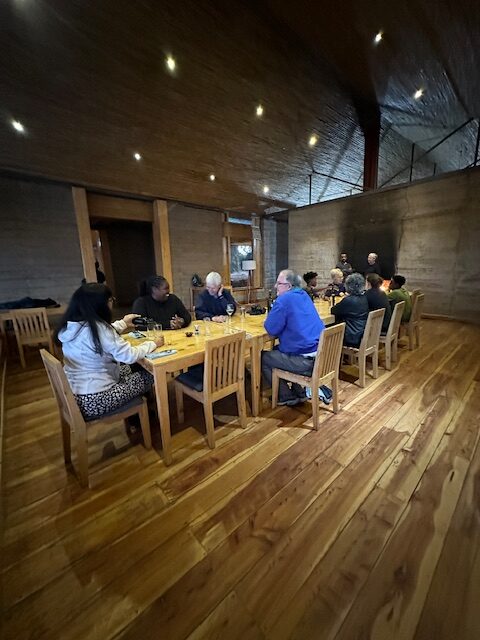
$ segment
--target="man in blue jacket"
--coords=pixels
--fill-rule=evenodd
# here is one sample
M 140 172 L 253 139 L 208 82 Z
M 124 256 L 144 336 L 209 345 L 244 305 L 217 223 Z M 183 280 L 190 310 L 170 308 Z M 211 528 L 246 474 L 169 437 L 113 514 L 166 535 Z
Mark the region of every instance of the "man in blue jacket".
M 215 272 L 210 272 L 205 278 L 206 290 L 200 295 L 198 303 L 195 308 L 195 313 L 198 320 L 209 318 L 215 322 L 225 322 L 228 316 L 227 311 L 227 305 L 233 305 L 233 314 L 236 309 L 236 304 L 234 299 L 229 290 L 224 288 L 222 284 L 222 279 L 219 273 Z
M 291 270 L 284 270 L 279 273 L 275 286 L 277 293 L 277 298 L 265 321 L 264 326 L 268 333 L 279 338 L 279 345 L 273 351 L 263 351 L 262 356 L 262 373 L 267 383 L 271 386 L 273 369 L 277 368 L 303 375 L 310 376 L 312 372 L 320 335 L 324 329 L 324 325 L 317 312 L 314 305 L 309 296 L 301 287 L 301 278 Z M 305 389 L 295 383 L 290 388 L 285 381 L 280 380 L 278 404 L 293 406 L 302 402 L 306 399 Z

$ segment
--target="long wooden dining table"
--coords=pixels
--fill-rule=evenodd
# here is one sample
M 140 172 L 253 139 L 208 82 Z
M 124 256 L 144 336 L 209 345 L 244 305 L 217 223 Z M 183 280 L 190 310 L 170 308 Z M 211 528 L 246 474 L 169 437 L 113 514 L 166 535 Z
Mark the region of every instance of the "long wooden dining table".
M 206 340 L 222 336 L 229 332 L 246 331 L 246 347 L 249 351 L 251 367 L 251 408 L 253 416 L 258 416 L 260 412 L 261 368 L 261 353 L 266 343 L 271 342 L 274 338 L 267 333 L 264 327 L 265 315 L 256 316 L 246 315 L 243 319 L 237 314 L 227 323 L 208 322 L 211 335 L 205 336 L 205 321 L 194 321 L 188 328 L 164 331 L 165 345 L 156 351 L 175 350 L 175 353 L 154 359 L 144 359 L 138 362 L 154 376 L 155 393 L 160 424 L 164 460 L 167 465 L 172 463 L 170 417 L 168 395 L 168 381 L 194 365 L 204 362 Z M 315 305 L 320 317 L 326 325 L 334 323 L 334 318 L 330 313 L 330 304 L 325 301 L 317 301 Z M 132 345 L 140 344 L 145 338 L 136 339 L 127 334 L 126 337 Z M 194 324 L 199 326 L 199 335 L 186 335 L 194 331 Z

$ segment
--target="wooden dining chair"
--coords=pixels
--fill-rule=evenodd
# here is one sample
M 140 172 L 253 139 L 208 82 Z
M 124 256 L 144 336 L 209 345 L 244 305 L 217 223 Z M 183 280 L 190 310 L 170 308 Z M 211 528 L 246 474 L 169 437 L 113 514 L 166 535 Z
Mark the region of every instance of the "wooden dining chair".
M 49 350 L 53 353 L 53 348 L 52 335 L 45 307 L 40 308 L 22 309 L 13 310 L 12 315 L 12 319 L 16 338 L 22 367 L 25 368 L 26 364 L 24 350 L 24 346 L 39 345 L 48 345 Z
M 203 404 L 208 444 L 212 450 L 215 446 L 213 403 L 222 398 L 236 392 L 240 424 L 245 429 L 247 425 L 247 419 L 244 382 L 245 368 L 245 331 L 206 341 L 205 361 L 202 369 L 201 365 L 175 378 L 175 387 L 178 422 L 183 424 L 184 418 L 183 393 Z
M 359 385 L 365 388 L 366 370 L 366 361 L 369 356 L 372 360 L 372 375 L 374 379 L 378 378 L 378 364 L 379 340 L 385 309 L 384 308 L 369 312 L 367 321 L 362 340 L 358 348 L 343 346 L 342 353 L 350 357 L 353 361 L 357 361 L 359 370 Z
M 406 326 L 409 343 L 409 351 L 420 346 L 420 323 L 425 297 L 424 293 L 420 293 L 412 297 L 412 309 L 410 319 Z
M 312 391 L 312 412 L 314 429 L 318 430 L 319 407 L 320 405 L 318 395 L 321 385 L 329 385 L 332 389 L 332 404 L 333 412 L 337 413 L 339 409 L 338 395 L 339 389 L 339 370 L 345 327 L 345 322 L 327 328 L 321 333 L 311 377 L 297 374 L 284 370 L 274 368 L 272 372 L 272 409 L 277 406 L 278 391 L 280 379 L 301 385 L 303 387 L 310 387 Z
M 394 307 L 394 308 L 386 335 L 380 335 L 379 340 L 380 344 L 385 344 L 385 368 L 390 371 L 392 367 L 392 362 L 396 362 L 398 355 L 398 343 L 399 331 L 403 312 L 406 304 L 405 301 L 399 301 Z
M 71 433 L 72 431 L 76 446 L 79 484 L 83 487 L 89 487 L 88 470 L 88 447 L 87 428 L 100 424 L 107 424 L 124 420 L 134 415 L 139 415 L 145 446 L 148 450 L 152 448 L 149 418 L 146 397 L 140 397 L 136 398 L 123 407 L 92 421 L 85 421 L 74 397 L 60 361 L 44 349 L 40 349 L 40 353 L 59 409 L 62 432 L 62 439 L 65 465 L 72 464 L 71 457 Z

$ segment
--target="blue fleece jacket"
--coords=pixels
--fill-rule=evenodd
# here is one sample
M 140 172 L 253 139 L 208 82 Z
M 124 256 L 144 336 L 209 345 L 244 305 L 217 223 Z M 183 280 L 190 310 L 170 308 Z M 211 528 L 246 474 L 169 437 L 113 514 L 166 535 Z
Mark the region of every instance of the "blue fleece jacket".
M 317 349 L 320 335 L 324 328 L 323 322 L 320 318 L 315 307 L 308 294 L 303 289 L 295 288 L 279 296 L 275 301 L 264 323 L 265 328 L 269 334 L 279 338 L 279 350 L 284 353 L 294 355 L 312 353 Z

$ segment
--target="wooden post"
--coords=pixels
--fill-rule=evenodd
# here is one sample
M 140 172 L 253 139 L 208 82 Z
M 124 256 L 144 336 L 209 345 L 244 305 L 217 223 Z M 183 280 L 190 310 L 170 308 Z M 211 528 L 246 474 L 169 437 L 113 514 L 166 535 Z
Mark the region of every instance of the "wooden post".
M 171 288 L 174 288 L 172 267 L 168 218 L 168 211 L 167 202 L 162 200 L 155 200 L 153 204 L 153 234 L 155 254 L 155 260 L 157 273 L 163 275 L 169 283 Z
M 72 193 L 76 218 L 84 275 L 87 282 L 97 282 L 95 266 L 95 260 L 92 243 L 90 224 L 86 192 L 84 188 L 72 187 Z

